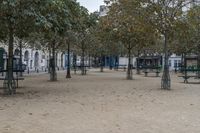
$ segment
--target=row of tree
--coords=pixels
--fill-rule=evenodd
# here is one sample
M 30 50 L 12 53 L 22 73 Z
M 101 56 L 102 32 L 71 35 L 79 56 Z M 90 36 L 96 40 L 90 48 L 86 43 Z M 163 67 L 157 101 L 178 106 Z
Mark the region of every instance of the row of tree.
M 191 1 L 187 0 L 136 0 L 132 1 L 128 0 L 106 0 L 108 8 L 109 6 L 109 11 L 107 15 L 100 18 L 96 31 L 97 37 L 100 42 L 100 44 L 104 44 L 101 50 L 103 51 L 103 48 L 110 48 L 109 52 L 113 51 L 117 54 L 121 53 L 121 49 L 128 56 L 129 62 L 128 64 L 127 79 L 132 79 L 132 70 L 131 57 L 141 55 L 145 49 L 151 48 L 157 53 L 164 54 L 164 68 L 161 85 L 163 89 L 170 89 L 171 85 L 169 70 L 168 59 L 171 53 L 182 54 L 186 54 L 191 53 L 199 55 L 198 66 L 200 66 L 200 7 L 198 2 Z M 102 45 L 97 45 L 100 47 Z
M 164 71 L 162 79 L 162 89 L 170 89 L 170 77 L 169 73 L 168 60 L 170 53 L 176 53 L 181 54 L 194 53 L 200 55 L 200 43 L 199 39 L 200 33 L 200 17 L 199 19 L 200 9 L 199 4 L 186 8 L 193 3 L 187 0 L 136 0 L 132 1 L 126 0 L 108 0 L 106 1 L 109 11 L 106 16 L 100 17 L 95 13 L 89 14 L 86 8 L 82 7 L 74 0 L 0 0 L 0 41 L 8 45 L 8 56 L 5 93 L 10 94 L 15 93 L 15 82 L 13 74 L 13 53 L 14 41 L 18 40 L 19 46 L 22 47 L 23 41 L 32 46 L 49 51 L 50 63 L 50 81 L 56 81 L 57 79 L 55 66 L 55 56 L 58 51 L 68 51 L 68 66 L 66 78 L 71 78 L 70 69 L 69 57 L 71 50 L 81 55 L 81 69 L 82 75 L 86 74 L 84 65 L 85 61 L 85 56 L 87 56 L 101 59 L 101 71 L 103 71 L 104 64 L 103 59 L 104 56 L 117 55 L 127 55 L 129 60 L 128 62 L 127 79 L 132 79 L 132 67 L 131 60 L 132 56 L 140 56 L 148 48 L 154 49 L 155 53 L 163 53 L 165 56 Z
M 89 35 L 89 28 L 96 26 L 97 18 L 95 14 L 89 14 L 87 9 L 79 5 L 79 3 L 74 0 L 11 0 L 1 0 L 0 3 L 0 41 L 8 46 L 8 58 L 6 71 L 6 77 L 4 82 L 5 92 L 7 94 L 13 94 L 16 90 L 15 81 L 13 73 L 13 52 L 14 44 L 15 40 L 19 40 L 19 44 L 22 48 L 23 41 L 30 45 L 28 46 L 33 46 L 37 48 L 48 50 L 50 54 L 50 65 L 50 81 L 56 81 L 57 79 L 56 73 L 55 56 L 57 51 L 68 51 L 68 57 L 69 59 L 70 46 L 72 45 L 74 49 L 79 48 L 79 51 L 81 51 L 83 60 L 82 59 L 82 63 L 84 63 L 84 58 L 87 47 L 87 43 Z M 69 68 L 66 77 L 71 78 Z M 22 63 L 22 59 L 20 62 Z

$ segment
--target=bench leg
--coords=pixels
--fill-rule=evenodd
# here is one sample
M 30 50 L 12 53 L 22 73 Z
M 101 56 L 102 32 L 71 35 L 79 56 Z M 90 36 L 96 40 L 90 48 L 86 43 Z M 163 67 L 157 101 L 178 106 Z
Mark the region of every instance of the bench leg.
M 159 77 L 159 73 L 157 71 L 156 76 L 157 77 Z
M 185 79 L 184 82 L 185 83 L 187 84 L 188 83 L 188 79 Z
M 18 78 L 16 81 L 17 83 L 16 82 L 17 85 L 17 89 L 18 87 Z
M 148 75 L 147 71 L 146 73 L 145 71 L 145 77 L 149 76 Z

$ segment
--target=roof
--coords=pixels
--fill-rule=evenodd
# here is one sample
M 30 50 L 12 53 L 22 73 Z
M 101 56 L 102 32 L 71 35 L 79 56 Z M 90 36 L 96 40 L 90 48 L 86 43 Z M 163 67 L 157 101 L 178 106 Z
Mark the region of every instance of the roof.
M 140 59 L 147 60 L 156 59 L 160 59 L 162 57 L 160 56 L 143 56 L 136 59 Z

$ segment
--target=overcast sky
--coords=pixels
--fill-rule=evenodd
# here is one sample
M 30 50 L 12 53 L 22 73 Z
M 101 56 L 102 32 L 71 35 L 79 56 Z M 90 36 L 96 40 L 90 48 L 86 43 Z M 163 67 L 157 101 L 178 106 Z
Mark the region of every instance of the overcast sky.
M 93 12 L 99 10 L 99 6 L 104 4 L 103 1 L 104 0 L 78 0 L 76 1 L 80 2 L 81 5 L 85 7 L 90 11 L 88 12 Z

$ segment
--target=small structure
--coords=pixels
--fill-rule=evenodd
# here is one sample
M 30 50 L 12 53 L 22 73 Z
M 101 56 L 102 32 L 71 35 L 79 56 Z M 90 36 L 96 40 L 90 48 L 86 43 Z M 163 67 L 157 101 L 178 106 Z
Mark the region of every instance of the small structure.
M 188 83 L 188 79 L 194 77 L 192 78 L 199 79 L 200 77 L 200 64 L 198 64 L 198 56 L 196 55 L 188 55 L 190 56 L 185 56 L 184 59 L 184 64 L 182 64 L 182 66 L 180 70 L 183 74 L 184 75 L 178 76 L 184 78 L 184 83 Z
M 162 67 L 161 68 L 162 64 L 162 56 L 155 55 L 157 56 L 151 55 L 153 56 L 142 56 L 137 58 L 137 70 L 143 70 L 145 74 L 145 76 L 148 76 L 148 73 L 156 73 L 156 77 L 158 77 L 161 69 Z

